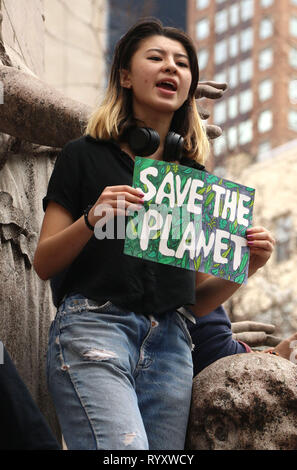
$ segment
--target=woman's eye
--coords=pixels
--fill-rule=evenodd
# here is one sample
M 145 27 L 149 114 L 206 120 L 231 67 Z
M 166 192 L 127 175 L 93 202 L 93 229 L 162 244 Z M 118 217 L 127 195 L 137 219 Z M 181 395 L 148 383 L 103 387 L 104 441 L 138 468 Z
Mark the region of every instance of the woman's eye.
M 179 65 L 179 66 L 188 68 L 188 64 L 183 62 L 178 62 L 177 65 Z
M 151 60 L 159 61 L 162 60 L 160 57 L 157 56 L 153 56 L 148 58 Z

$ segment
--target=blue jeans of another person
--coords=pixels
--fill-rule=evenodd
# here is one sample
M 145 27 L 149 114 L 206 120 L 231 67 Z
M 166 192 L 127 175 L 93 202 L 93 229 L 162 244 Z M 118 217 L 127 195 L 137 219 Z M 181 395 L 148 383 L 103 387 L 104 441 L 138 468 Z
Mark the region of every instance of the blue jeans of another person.
M 108 302 L 101 306 L 79 294 L 75 294 L 67 297 L 61 304 L 50 330 L 48 357 L 48 385 L 53 398 L 64 438 L 68 449 L 141 450 L 182 450 L 184 446 L 191 398 L 193 371 L 191 352 L 192 342 L 183 316 L 175 310 L 161 315 L 145 316 L 121 309 Z

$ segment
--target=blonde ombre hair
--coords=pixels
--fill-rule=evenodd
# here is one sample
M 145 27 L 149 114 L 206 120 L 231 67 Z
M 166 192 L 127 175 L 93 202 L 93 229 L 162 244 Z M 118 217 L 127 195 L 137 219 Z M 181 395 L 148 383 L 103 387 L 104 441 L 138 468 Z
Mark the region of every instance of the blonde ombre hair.
M 184 47 L 188 54 L 192 78 L 188 98 L 182 106 L 175 112 L 171 123 L 170 130 L 179 134 L 184 138 L 184 155 L 200 163 L 204 163 L 209 153 L 209 144 L 204 127 L 196 107 L 195 94 L 197 88 L 199 76 L 199 69 L 196 51 L 192 40 L 181 30 L 170 27 L 164 27 L 159 20 L 152 18 L 138 21 L 121 39 L 116 46 L 110 74 L 109 84 L 102 104 L 93 111 L 88 121 L 85 133 L 97 139 L 112 139 L 120 142 L 125 140 L 126 132 L 133 126 L 138 124 L 133 116 L 132 97 L 132 90 L 121 86 L 121 71 L 130 67 L 131 58 L 137 50 L 142 40 L 155 35 L 164 36 L 180 42 Z

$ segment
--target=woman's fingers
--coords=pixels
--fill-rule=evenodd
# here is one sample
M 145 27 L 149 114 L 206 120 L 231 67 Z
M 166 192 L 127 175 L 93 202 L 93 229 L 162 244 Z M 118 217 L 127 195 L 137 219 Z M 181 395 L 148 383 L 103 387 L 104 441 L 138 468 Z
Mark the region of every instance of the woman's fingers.
M 108 203 L 115 204 L 124 202 L 138 204 L 143 204 L 143 198 L 138 197 L 132 195 L 128 193 L 127 194 L 123 193 L 108 193 L 103 196 L 99 202 L 100 203 Z
M 275 240 L 271 233 L 266 229 L 260 226 L 248 228 L 246 233 L 247 239 L 247 243 L 250 250 L 250 262 L 249 273 L 250 275 L 257 271 L 260 268 L 264 266 L 270 257 L 273 251 L 275 243 Z
M 126 185 L 116 185 L 118 186 L 114 186 L 106 187 L 105 190 L 116 193 L 124 193 L 131 194 L 137 196 L 144 196 L 144 194 L 141 190 L 137 188 L 133 188 L 132 186 Z
M 248 244 L 251 246 L 263 247 L 272 245 L 272 248 L 275 244 L 275 240 L 271 233 L 269 231 L 262 227 L 254 227 L 252 228 L 247 230 L 247 236 Z M 259 244 L 260 241 L 269 242 L 266 244 L 267 243 L 261 244 L 262 243 Z
M 141 210 L 143 206 L 143 199 L 144 193 L 140 190 L 127 185 L 120 185 L 116 186 L 109 186 L 104 189 L 94 207 L 94 215 L 96 218 L 95 223 L 103 218 L 102 222 L 107 219 L 110 219 L 116 216 L 124 216 L 137 210 Z
M 143 202 L 143 198 L 144 194 L 140 190 L 127 186 L 117 186 L 113 187 L 107 187 L 102 193 L 97 203 L 109 203 L 113 205 L 117 203 L 117 202 L 128 201 L 129 203 L 140 204 Z
M 250 248 L 257 249 L 262 249 L 268 251 L 273 251 L 274 245 L 272 241 L 268 240 L 260 240 L 260 239 L 258 240 L 248 241 L 248 245 Z

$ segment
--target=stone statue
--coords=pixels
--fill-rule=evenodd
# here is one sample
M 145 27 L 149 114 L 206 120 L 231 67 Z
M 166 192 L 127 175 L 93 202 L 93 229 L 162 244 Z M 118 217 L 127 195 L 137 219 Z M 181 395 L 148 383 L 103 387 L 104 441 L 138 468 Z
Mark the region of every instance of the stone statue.
M 0 80 L 4 88 L 3 104 L 0 104 L 0 293 L 1 314 L 0 319 L 0 339 L 5 345 L 23 379 L 37 404 L 54 430 L 58 433 L 57 424 L 47 391 L 45 375 L 45 359 L 49 326 L 55 314 L 49 282 L 40 281 L 33 268 L 32 263 L 43 217 L 42 198 L 45 194 L 56 156 L 65 143 L 82 135 L 89 115 L 92 110 L 89 106 L 66 97 L 40 79 L 16 57 L 10 57 L 6 50 L 1 33 L 2 16 L 0 10 Z M 197 98 L 217 99 L 221 97 L 226 89 L 226 84 L 219 84 L 212 82 L 199 83 Z M 208 137 L 213 139 L 221 135 L 221 129 L 216 126 L 206 125 Z M 198 106 L 202 118 L 207 119 L 209 115 L 202 107 Z M 262 342 L 267 340 L 267 332 L 261 326 Z M 249 335 L 248 330 L 245 325 L 242 331 Z M 250 336 L 251 344 L 254 339 Z
M 59 149 L 66 141 L 81 135 L 88 110 L 86 106 L 64 97 L 54 89 L 38 79 L 17 57 L 9 57 L 1 33 L 2 16 L 0 16 L 0 79 L 4 95 L 0 102 L 0 277 L 0 339 L 10 354 L 17 369 L 35 401 L 53 429 L 58 433 L 58 427 L 47 391 L 45 375 L 45 357 L 47 346 L 49 325 L 55 313 L 49 284 L 40 280 L 34 270 L 32 264 L 43 216 L 41 200 L 45 194 L 49 178 Z
M 186 448 L 193 450 L 295 450 L 297 446 L 297 366 L 293 363 L 280 356 L 253 352 L 246 354 L 239 354 L 222 358 L 208 366 L 194 378 L 193 384 L 192 405 L 190 415 Z

